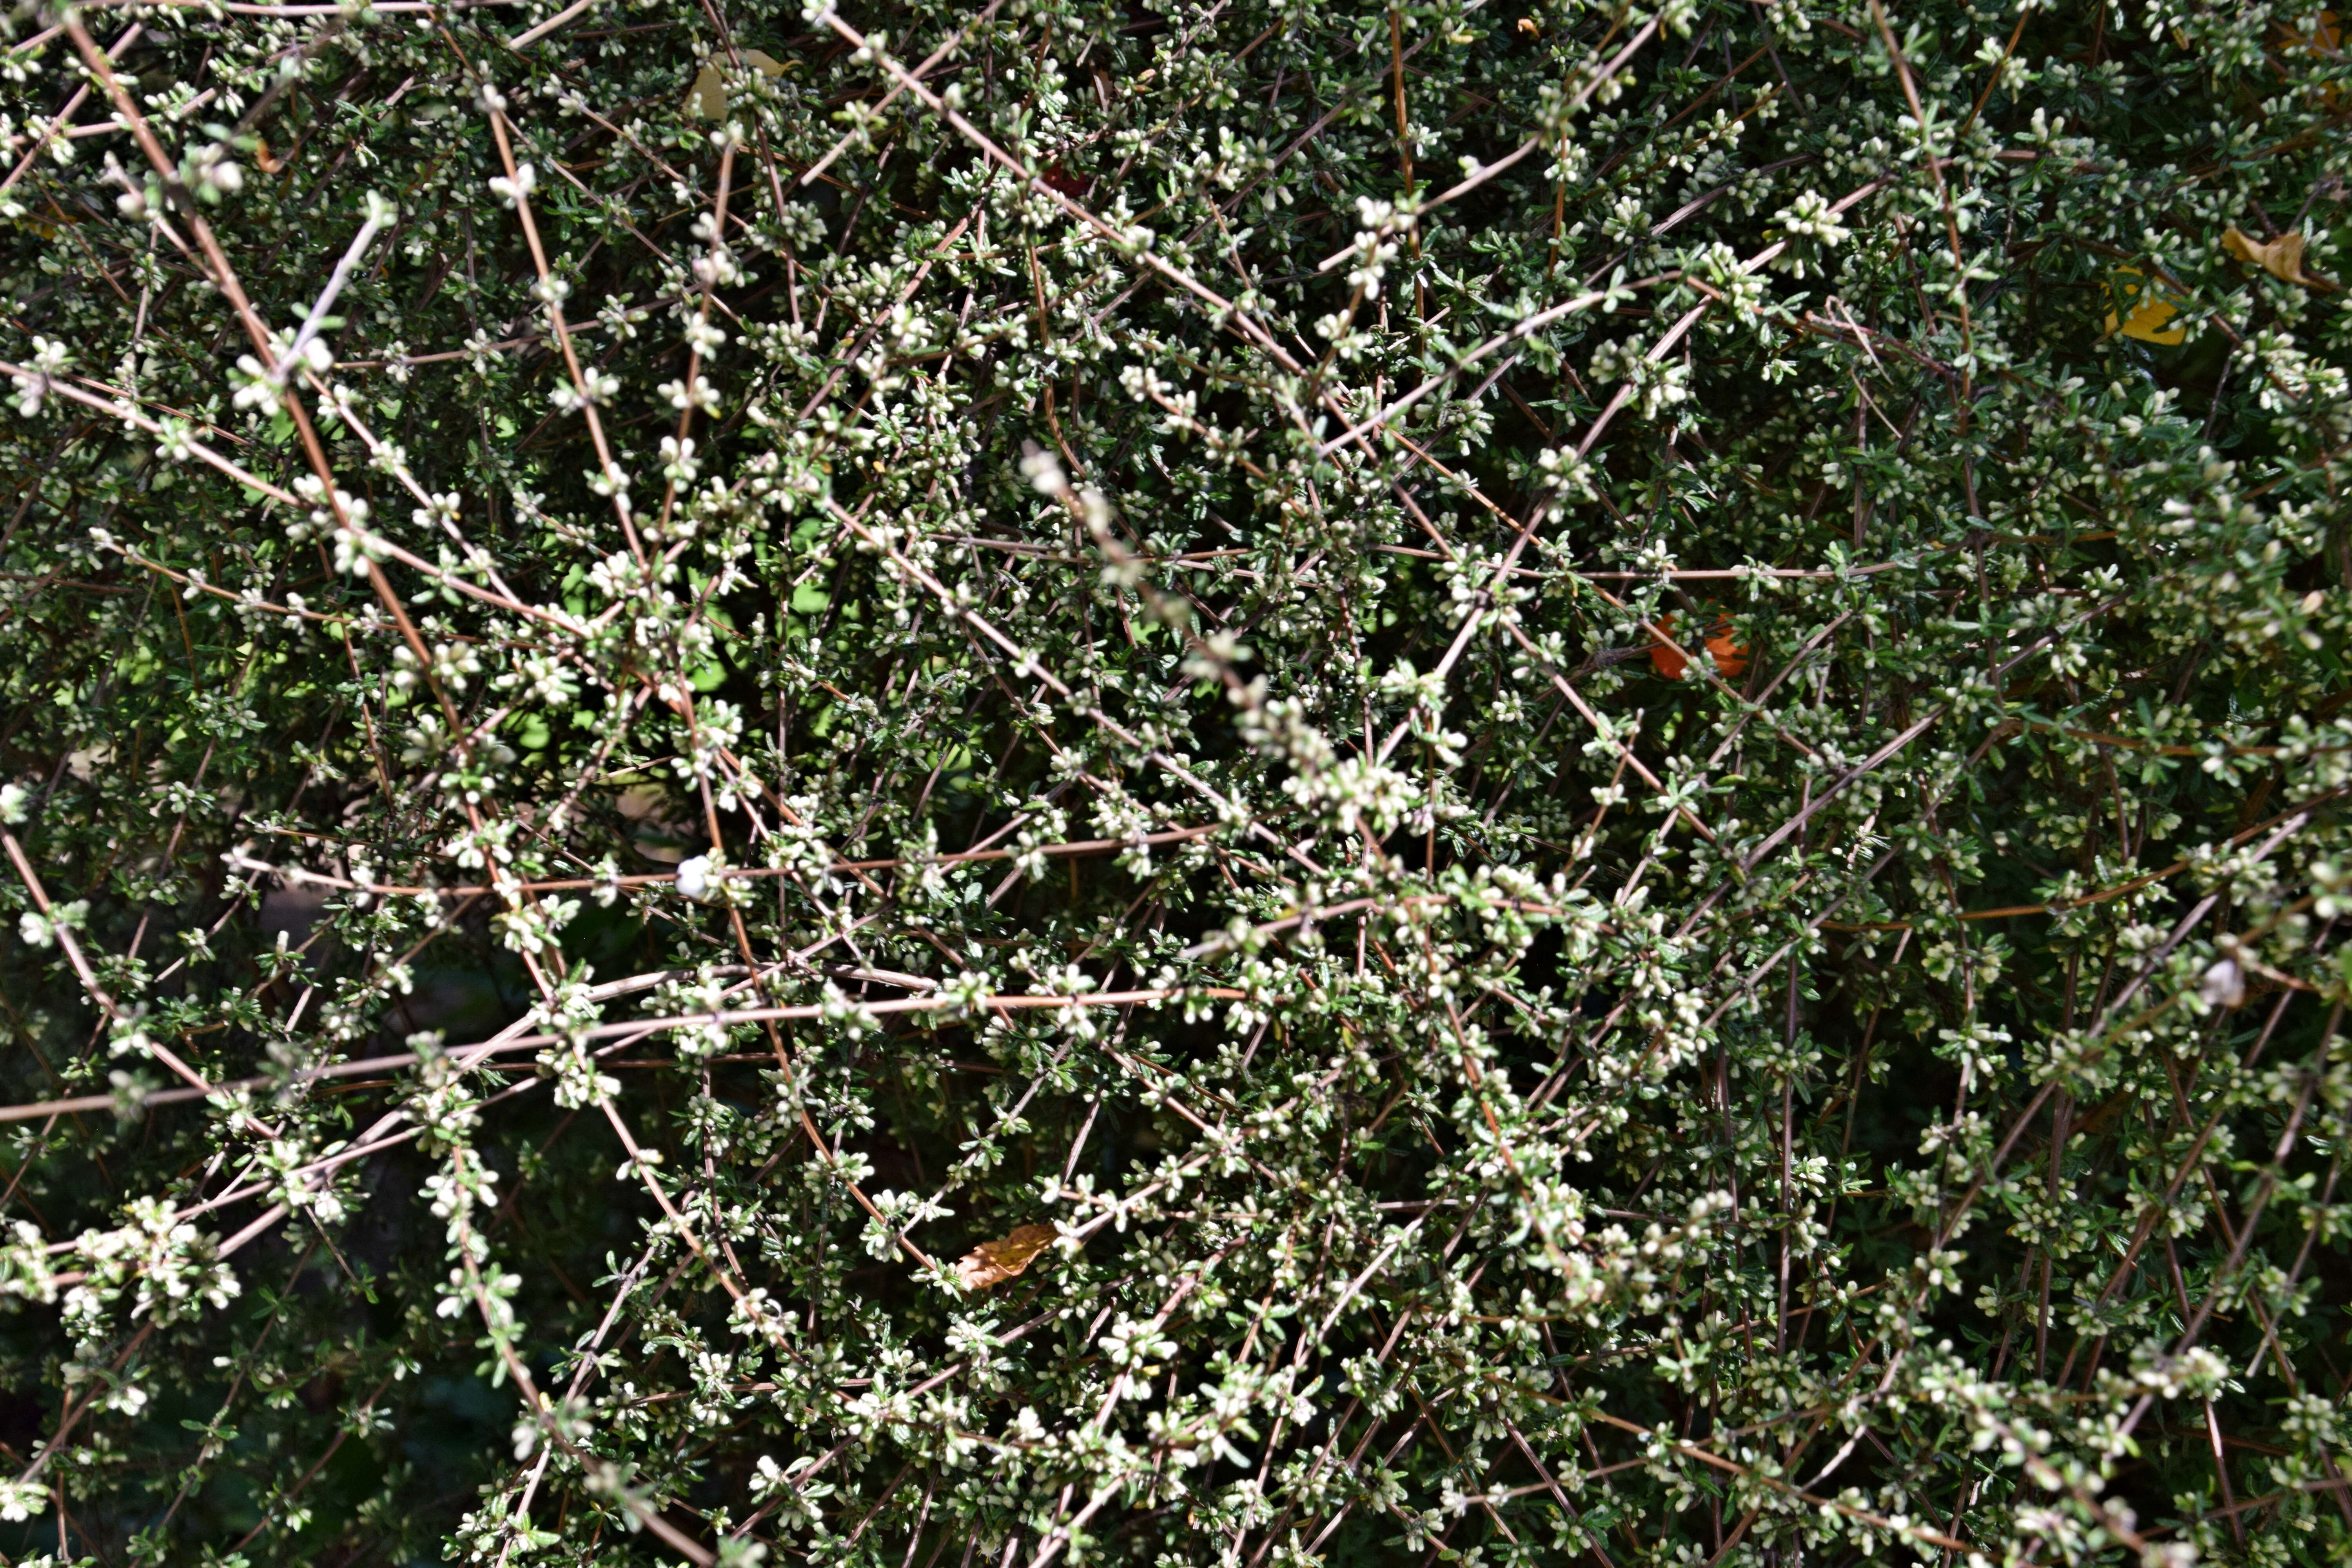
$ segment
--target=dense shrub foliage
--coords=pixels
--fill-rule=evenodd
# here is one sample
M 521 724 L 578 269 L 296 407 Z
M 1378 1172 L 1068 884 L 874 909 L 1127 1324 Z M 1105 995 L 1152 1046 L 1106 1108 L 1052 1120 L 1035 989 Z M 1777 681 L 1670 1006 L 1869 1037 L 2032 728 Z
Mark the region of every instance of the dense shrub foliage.
M 2351 86 L 2336 19 L 2314 5 L 1916 0 L 1119 0 L 165 3 L 9 15 L 0 407 L 0 1544 L 15 1562 L 1150 1563 L 2342 1563 L 2352 1556 L 2347 1183 L 2351 888 Z

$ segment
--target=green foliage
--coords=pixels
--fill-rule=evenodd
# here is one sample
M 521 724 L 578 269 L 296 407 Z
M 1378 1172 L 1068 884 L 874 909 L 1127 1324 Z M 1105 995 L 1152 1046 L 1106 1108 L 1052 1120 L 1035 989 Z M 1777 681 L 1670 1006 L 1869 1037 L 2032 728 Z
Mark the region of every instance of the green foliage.
M 173 4 L 15 12 L 3 58 L 0 410 L 0 1548 L 16 1563 L 1226 1564 L 2340 1563 L 2352 1557 L 2347 1199 L 2352 513 L 2348 76 L 2336 22 L 2309 4 L 1526 0 L 1005 0 L 971 4 Z

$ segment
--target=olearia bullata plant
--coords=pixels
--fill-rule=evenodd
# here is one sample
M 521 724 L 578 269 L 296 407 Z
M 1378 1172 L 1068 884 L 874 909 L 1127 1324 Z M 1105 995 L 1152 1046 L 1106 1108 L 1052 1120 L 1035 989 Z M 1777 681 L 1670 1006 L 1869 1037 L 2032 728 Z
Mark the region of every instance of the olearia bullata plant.
M 153 0 L 16 7 L 0 33 L 0 1560 L 17 1564 L 823 1564 L 829 1568 L 1845 1568 L 2341 1564 L 2352 1559 L 2347 1237 L 2352 894 L 2352 83 L 2340 18 L 2313 0 Z

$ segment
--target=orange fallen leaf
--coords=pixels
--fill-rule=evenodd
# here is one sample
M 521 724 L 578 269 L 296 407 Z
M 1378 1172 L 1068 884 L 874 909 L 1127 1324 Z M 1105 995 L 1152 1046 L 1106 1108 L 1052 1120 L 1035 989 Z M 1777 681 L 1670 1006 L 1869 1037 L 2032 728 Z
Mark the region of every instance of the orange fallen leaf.
M 2280 29 L 2285 36 L 2281 44 L 2282 53 L 2301 52 L 2325 56 L 2338 50 L 2341 37 L 2337 15 L 2332 11 L 2322 11 L 2315 32 L 2304 35 L 2283 24 Z
M 956 1266 L 958 1281 L 969 1289 L 985 1289 L 1024 1273 L 1032 1261 L 1058 1237 L 1055 1226 L 1046 1225 L 1021 1226 L 1001 1239 L 982 1243 L 959 1260 Z
M 2137 268 L 2118 267 L 2109 281 L 2116 308 L 2105 317 L 2104 331 L 2165 346 L 2177 345 L 2186 341 L 2186 324 L 2166 325 L 2179 311 L 2181 301 L 2154 286 Z
M 2225 230 L 2221 245 L 2236 259 L 2261 266 L 2273 276 L 2290 283 L 2307 284 L 2313 281 L 2302 269 L 2302 259 L 2306 241 L 2301 231 L 2282 235 L 2267 242 L 2255 242 L 2232 225 Z
M 1738 679 L 1748 668 L 1748 650 L 1735 639 L 1728 617 L 1717 619 L 1705 640 L 1706 648 L 1714 658 L 1720 675 L 1727 680 Z M 1668 679 L 1682 679 L 1690 660 L 1661 639 L 1653 643 L 1649 655 L 1654 670 Z M 1672 619 L 1661 620 L 1660 626 L 1670 636 L 1674 635 Z
M 2337 54 L 2341 47 L 2342 35 L 2337 14 L 2333 11 L 2322 11 L 2315 32 L 2308 34 L 2299 33 L 2289 24 L 2280 23 L 2274 36 L 2282 57 L 2301 53 L 2326 58 Z M 2341 87 L 2333 81 L 2320 84 L 2319 95 L 2323 102 L 2332 109 L 2341 104 Z M 2283 78 L 2288 73 L 2282 66 L 2278 72 Z

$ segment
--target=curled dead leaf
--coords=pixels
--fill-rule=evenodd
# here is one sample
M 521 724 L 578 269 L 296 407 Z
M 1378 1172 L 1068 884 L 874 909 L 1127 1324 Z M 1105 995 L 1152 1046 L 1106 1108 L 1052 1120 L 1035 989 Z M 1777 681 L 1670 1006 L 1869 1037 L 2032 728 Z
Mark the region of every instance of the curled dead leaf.
M 2306 239 L 2300 231 L 2281 235 L 2267 242 L 2256 242 L 2231 225 L 2221 237 L 2224 249 L 2237 259 L 2259 266 L 2284 281 L 2305 286 L 2317 281 L 2303 272 L 2302 263 Z
M 985 1289 L 1024 1273 L 1032 1261 L 1057 1238 L 1057 1230 L 1050 1225 L 1028 1225 L 1016 1227 L 1007 1237 L 981 1244 L 956 1263 L 958 1280 L 968 1289 Z

